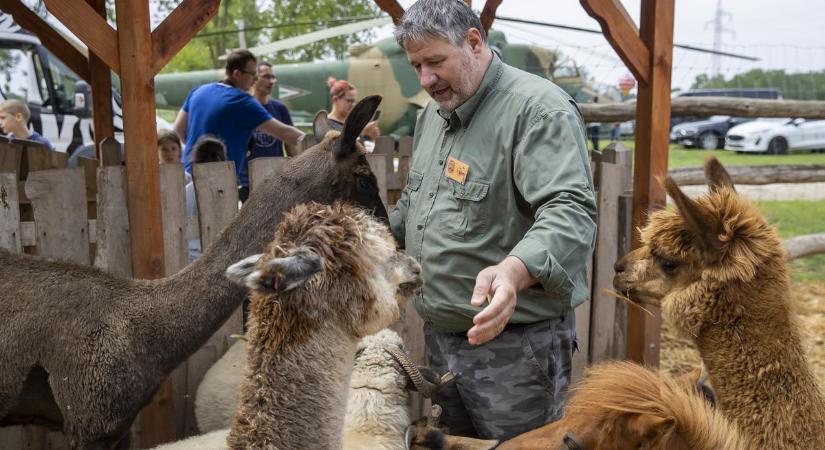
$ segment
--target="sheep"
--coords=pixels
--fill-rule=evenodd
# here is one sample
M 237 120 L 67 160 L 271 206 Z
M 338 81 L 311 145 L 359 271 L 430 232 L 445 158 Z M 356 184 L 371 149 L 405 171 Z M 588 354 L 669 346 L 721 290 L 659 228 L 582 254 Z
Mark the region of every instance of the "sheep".
M 749 442 L 740 435 L 737 428 L 709 403 L 696 387 L 698 373 L 677 379 L 629 362 L 611 362 L 597 365 L 589 369 L 586 378 L 571 390 L 573 394 L 565 407 L 564 417 L 560 420 L 515 437 L 498 445 L 497 450 L 537 450 L 551 448 L 619 450 L 633 448 L 651 449 L 740 450 L 752 448 Z
M 372 449 L 377 450 L 405 450 L 405 433 L 411 422 L 409 407 L 409 390 L 416 390 L 426 398 L 430 397 L 439 387 L 452 379 L 451 372 L 442 377 L 427 368 L 417 368 L 406 355 L 401 337 L 394 331 L 386 329 L 374 335 L 365 337 L 359 344 L 351 379 L 344 422 L 343 449 L 348 450 Z
M 381 329 L 401 316 L 397 295 L 408 299 L 421 285 L 420 267 L 414 259 L 398 252 L 388 228 L 364 212 L 338 203 L 328 206 L 311 203 L 298 206 L 284 218 L 266 254 L 250 256 L 226 269 L 229 278 L 252 289 L 248 335 L 246 375 L 240 390 L 240 404 L 226 441 L 231 449 L 328 449 L 341 448 L 346 396 L 359 339 Z
M 416 390 L 428 399 L 442 385 L 452 379 L 451 373 L 440 376 L 427 368 L 417 367 L 407 358 L 400 335 L 386 328 L 375 335 L 366 336 L 359 342 L 349 389 L 344 429 L 344 448 L 358 449 L 367 448 L 404 448 L 404 435 L 410 420 L 408 403 L 410 390 Z M 241 341 L 234 344 L 226 354 L 210 368 L 198 388 L 195 403 L 196 418 L 200 432 L 209 432 L 226 428 L 230 425 L 238 404 L 238 389 L 243 379 L 242 367 L 246 365 L 245 343 Z
M 752 439 L 753 448 L 825 448 L 825 401 L 805 355 L 798 326 L 788 297 L 789 281 L 785 252 L 775 230 L 752 204 L 737 194 L 729 175 L 718 161 L 711 157 L 706 160 L 705 171 L 710 187 L 708 194 L 695 200 L 688 198 L 670 177 L 664 180 L 664 188 L 677 205 L 678 211 L 666 210 L 654 212 L 641 234 L 642 245 L 615 264 L 614 287 L 640 302 L 661 302 L 663 317 L 698 348 L 721 411 L 739 427 L 741 432 Z
M 129 428 L 141 408 L 146 405 L 165 378 L 184 360 L 202 346 L 243 301 L 246 290 L 221 276 L 227 266 L 244 256 L 261 251 L 285 212 L 294 205 L 314 200 L 328 204 L 337 199 L 355 202 L 386 221 L 387 217 L 374 177 L 356 137 L 378 107 L 380 96 L 364 98 L 349 115 L 343 133 L 328 133 L 322 142 L 289 161 L 270 180 L 255 191 L 235 219 L 198 260 L 170 278 L 149 281 L 119 278 L 92 268 L 0 251 L 0 354 L 0 426 L 38 424 L 64 431 L 70 448 L 110 448 L 127 437 Z

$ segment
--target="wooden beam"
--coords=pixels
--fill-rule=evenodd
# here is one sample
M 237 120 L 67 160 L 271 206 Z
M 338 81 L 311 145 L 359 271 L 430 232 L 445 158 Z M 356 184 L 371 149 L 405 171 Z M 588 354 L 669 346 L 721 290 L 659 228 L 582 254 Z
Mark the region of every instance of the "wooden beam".
M 96 149 L 101 148 L 97 145 L 107 138 L 114 137 L 112 94 L 111 70 L 94 52 L 89 52 L 89 58 L 88 69 L 91 76 L 90 82 L 92 93 L 93 135 L 93 139 Z M 85 0 L 99 16 L 105 20 L 106 14 L 105 0 Z M 101 166 L 104 160 L 98 155 L 98 162 Z
M 644 226 L 651 210 L 664 208 L 666 196 L 656 178 L 667 175 L 671 96 L 671 80 L 674 13 L 674 0 L 642 0 L 641 27 L 640 35 L 649 51 L 649 71 L 647 83 L 640 83 L 638 92 L 634 183 L 633 230 L 638 230 Z M 653 367 L 658 367 L 659 361 L 661 317 L 659 307 L 650 307 L 653 317 L 635 308 L 628 309 L 628 359 Z M 639 248 L 640 242 L 638 232 L 634 232 L 632 248 Z
M 216 15 L 221 0 L 183 0 L 152 33 L 153 55 L 154 63 L 153 70 L 157 74 L 191 39 L 196 34 Z
M 5 0 L 2 7 L 4 11 L 12 15 L 15 21 L 25 29 L 35 34 L 40 40 L 43 45 L 79 76 L 89 83 L 91 78 L 87 59 L 84 55 L 42 19 L 19 0 Z
M 671 117 L 726 115 L 740 117 L 787 117 L 811 119 L 825 119 L 825 101 L 789 100 L 773 100 L 725 97 L 676 97 L 671 100 Z M 578 103 L 579 108 L 586 122 L 618 122 L 636 119 L 637 103 L 633 101 L 618 103 Z
M 489 31 L 495 18 L 497 8 L 501 4 L 502 0 L 487 0 L 483 9 L 480 16 L 480 20 L 485 32 L 485 33 Z
M 590 16 L 597 20 L 601 26 L 605 37 L 615 50 L 639 83 L 647 83 L 650 70 L 650 51 L 640 37 L 639 31 L 632 19 L 619 0 L 580 0 L 581 4 Z
M 400 20 L 404 13 L 403 7 L 395 0 L 375 0 L 376 5 L 382 10 L 391 16 L 394 24 L 397 25 L 400 23 Z
M 74 0 L 44 0 L 48 10 L 70 30 L 94 53 L 110 68 L 117 73 L 120 73 L 121 62 L 118 53 L 118 33 L 87 3 Z

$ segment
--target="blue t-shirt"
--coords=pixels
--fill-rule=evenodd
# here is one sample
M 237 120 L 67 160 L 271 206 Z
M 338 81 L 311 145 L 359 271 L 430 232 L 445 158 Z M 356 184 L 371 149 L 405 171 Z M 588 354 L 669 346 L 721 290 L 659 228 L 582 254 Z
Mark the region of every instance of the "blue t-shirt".
M 50 150 L 54 150 L 53 146 L 47 138 L 36 132 L 32 132 L 32 134 L 25 138 L 17 138 L 18 139 L 23 139 L 40 143 L 46 146 Z M 16 138 L 12 132 L 8 134 L 8 140 L 10 141 Z
M 236 88 L 219 83 L 210 83 L 191 90 L 181 109 L 188 112 L 187 137 L 182 158 L 186 171 L 191 173 L 190 153 L 193 146 L 199 137 L 205 134 L 212 134 L 222 139 L 226 145 L 228 160 L 234 161 L 239 181 L 241 170 L 244 166 L 247 145 L 255 128 L 272 118 L 259 102 L 246 92 Z
M 250 160 L 261 157 L 279 157 L 284 156 L 283 143 L 280 139 L 275 138 L 268 134 L 256 130 L 253 132 L 252 141 L 253 148 L 247 154 L 246 161 L 240 175 L 240 184 L 243 186 L 248 186 L 248 165 Z M 270 114 L 274 118 L 288 125 L 294 125 L 286 105 L 277 100 L 270 99 L 264 107 Z

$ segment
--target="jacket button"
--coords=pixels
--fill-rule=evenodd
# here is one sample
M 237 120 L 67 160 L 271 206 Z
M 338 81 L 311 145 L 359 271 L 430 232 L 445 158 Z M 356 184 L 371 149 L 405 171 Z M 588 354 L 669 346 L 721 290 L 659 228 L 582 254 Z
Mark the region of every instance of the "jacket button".
M 423 228 L 423 225 L 419 224 L 418 226 L 417 224 L 417 230 L 423 230 L 424 226 Z
M 433 198 L 434 197 L 434 193 L 431 192 L 428 194 L 430 198 Z
M 444 161 L 443 163 L 443 160 L 439 160 L 438 163 L 440 166 L 443 165 Z

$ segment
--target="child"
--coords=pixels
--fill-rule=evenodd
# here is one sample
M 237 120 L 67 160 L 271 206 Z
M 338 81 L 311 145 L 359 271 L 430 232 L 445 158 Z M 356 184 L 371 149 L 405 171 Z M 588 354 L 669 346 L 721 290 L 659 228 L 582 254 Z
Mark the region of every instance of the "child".
M 0 126 L 2 130 L 7 136 L 9 140 L 16 139 L 24 139 L 44 144 L 50 151 L 55 149 L 48 140 L 37 132 L 30 132 L 27 125 L 30 117 L 30 110 L 24 102 L 16 99 L 9 99 L 0 103 Z
M 226 146 L 222 140 L 212 135 L 203 135 L 194 143 L 191 155 L 193 165 L 201 163 L 221 161 L 226 161 L 227 157 L 226 152 Z M 186 204 L 186 214 L 188 218 L 194 217 L 198 217 L 198 209 L 194 183 L 195 182 L 191 181 L 185 186 Z M 190 263 L 200 256 L 202 251 L 200 238 L 189 240 L 189 261 Z
M 182 147 L 181 140 L 175 131 L 171 130 L 159 130 L 157 139 L 159 163 L 162 164 L 177 163 L 181 163 L 181 149 Z

